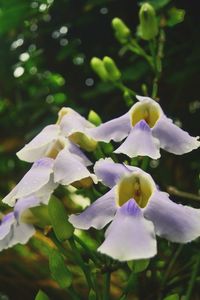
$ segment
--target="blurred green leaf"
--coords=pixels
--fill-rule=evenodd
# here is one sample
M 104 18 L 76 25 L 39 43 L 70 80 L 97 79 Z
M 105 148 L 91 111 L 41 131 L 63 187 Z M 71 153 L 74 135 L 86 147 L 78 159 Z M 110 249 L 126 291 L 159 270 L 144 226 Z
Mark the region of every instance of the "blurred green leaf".
M 180 299 L 178 294 L 173 294 L 171 295 L 170 295 L 164 298 L 163 300 L 179 300 Z
M 53 250 L 50 251 L 49 258 L 49 266 L 51 274 L 54 280 L 58 283 L 61 288 L 67 288 L 71 286 L 72 282 L 72 275 L 68 268 L 66 267 L 65 262 L 62 256 L 58 251 L 53 249 Z
M 64 241 L 70 238 L 72 235 L 74 231 L 74 230 L 73 226 L 69 222 L 67 218 L 67 216 L 64 205 L 63 204 L 60 200 L 53 196 L 52 196 L 50 200 L 49 199 L 48 210 L 49 214 L 51 223 L 56 236 L 59 241 Z
M 41 289 L 37 294 L 35 300 L 49 300 L 49 298 Z
M 185 14 L 185 10 L 176 8 L 177 7 L 175 7 L 171 8 L 168 12 L 167 26 L 172 27 L 179 23 L 183 22 L 184 20 Z

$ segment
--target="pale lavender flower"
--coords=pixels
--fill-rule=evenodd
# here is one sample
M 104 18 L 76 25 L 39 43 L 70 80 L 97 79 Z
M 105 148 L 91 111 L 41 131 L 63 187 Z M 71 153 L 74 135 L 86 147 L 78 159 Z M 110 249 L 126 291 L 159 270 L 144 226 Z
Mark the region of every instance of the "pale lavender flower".
M 76 154 L 72 154 L 69 150 L 65 148 L 59 152 L 55 159 L 50 158 L 46 157 L 40 159 L 35 162 L 31 168 L 14 188 L 2 201 L 3 202 L 11 206 L 15 204 L 16 200 L 22 198 L 32 195 L 34 195 L 43 199 L 43 203 L 47 204 L 52 193 L 57 188 L 58 184 L 69 185 L 75 182 L 85 178 L 90 178 L 96 183 L 96 176 L 90 173 L 86 166 L 89 162 L 85 158 Z M 76 145 L 72 145 L 73 149 Z
M 85 161 L 89 162 L 89 161 L 79 148 L 78 146 L 74 147 L 72 143 L 69 142 L 68 138 L 74 142 L 75 141 L 79 142 L 85 138 L 83 134 L 86 130 L 86 129 L 94 127 L 94 125 L 88 121 L 79 114 L 70 108 L 62 108 L 59 113 L 57 124 L 48 125 L 32 140 L 19 151 L 17 153 L 18 158 L 24 161 L 30 162 L 34 162 L 39 159 L 46 156 L 54 156 L 63 148 L 63 144 L 68 144 L 69 151 L 77 155 L 82 157 Z M 96 142 L 94 141 L 94 142 L 96 146 Z M 79 134 L 77 138 L 78 132 Z
M 43 199 L 43 203 L 47 203 L 51 195 L 54 190 L 59 184 L 54 182 L 53 173 L 54 160 L 50 158 L 44 158 L 40 159 L 33 164 L 31 168 L 24 176 L 21 180 L 11 191 L 6 197 L 2 199 L 2 202 L 7 204 L 11 206 L 15 205 L 16 200 L 30 196 L 35 195 L 33 196 L 39 197 Z
M 101 197 L 92 204 L 83 212 L 78 215 L 71 215 L 69 219 L 75 228 L 83 229 L 85 230 L 93 227 L 97 229 L 101 229 L 111 222 L 105 233 L 105 240 L 98 250 L 98 251 L 121 261 L 150 258 L 154 256 L 157 252 L 156 235 L 163 237 L 172 242 L 183 243 L 189 242 L 200 236 L 200 210 L 172 202 L 167 193 L 159 191 L 155 183 L 149 174 L 138 168 L 126 165 L 115 163 L 110 159 L 101 159 L 94 165 L 95 173 L 102 183 L 109 187 L 111 190 Z
M 138 102 L 132 106 L 132 107 L 125 115 L 107 122 L 87 131 L 91 137 L 98 141 L 108 142 L 112 140 L 118 142 L 125 140 L 115 152 L 116 153 L 124 153 L 130 157 L 143 156 L 148 156 L 154 159 L 158 159 L 160 156 L 160 148 L 164 149 L 169 152 L 179 155 L 192 151 L 200 146 L 200 142 L 198 141 L 198 137 L 191 137 L 188 133 L 177 126 L 164 114 L 159 104 L 149 97 L 145 97 L 137 96 Z
M 42 200 L 36 197 L 32 196 L 30 197 L 25 198 L 18 200 L 18 201 L 15 206 L 13 212 L 11 212 L 4 216 L 2 220 L 0 222 L 0 251 L 11 247 L 19 243 L 23 244 L 27 243 L 30 238 L 34 235 L 35 231 L 35 230 L 34 226 L 30 223 L 26 222 L 26 214 L 30 214 L 29 209 L 36 206 L 40 205 L 41 201 Z

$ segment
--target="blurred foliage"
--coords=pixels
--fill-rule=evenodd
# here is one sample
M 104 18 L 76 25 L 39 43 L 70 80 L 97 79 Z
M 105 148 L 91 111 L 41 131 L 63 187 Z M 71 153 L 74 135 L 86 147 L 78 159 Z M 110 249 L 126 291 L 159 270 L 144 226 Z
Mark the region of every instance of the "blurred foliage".
M 102 58 L 107 55 L 113 58 L 122 73 L 123 82 L 139 94 L 143 94 L 143 82 L 147 87 L 147 92 L 151 94 L 152 80 L 152 73 L 146 62 L 134 54 L 123 50 L 115 38 L 111 26 L 111 20 L 115 17 L 121 18 L 134 33 L 137 29 L 139 6 L 145 1 L 117 0 L 62 0 L 58 1 L 48 0 L 19 1 L 15 0 L 0 0 L 0 129 L 0 196 L 3 197 L 16 183 L 30 166 L 18 160 L 15 155 L 18 150 L 46 125 L 55 122 L 58 110 L 63 106 L 70 106 L 86 116 L 91 109 L 98 113 L 103 121 L 122 114 L 128 109 L 120 91 L 107 82 L 101 82 L 90 67 L 90 61 L 93 56 Z M 166 32 L 166 40 L 163 63 L 163 73 L 160 81 L 158 94 L 164 111 L 193 135 L 198 135 L 200 114 L 199 83 L 200 49 L 199 30 L 200 32 L 199 4 L 195 2 L 168 0 L 150 0 L 149 2 L 156 8 Z M 17 246 L 13 249 L 0 253 L 0 300 L 34 299 L 40 287 L 52 299 L 66 299 L 66 295 L 50 277 L 48 266 L 48 257 L 49 249 L 55 246 L 39 232 L 27 246 Z M 180 249 L 176 244 L 170 244 L 163 240 L 159 244 L 159 255 L 151 261 L 145 272 L 134 274 L 130 299 L 151 300 L 159 299 L 159 295 L 164 295 L 168 299 L 185 299 L 176 295 L 185 295 L 199 249 L 199 242 L 197 241 Z M 197 195 L 200 188 L 200 169 L 199 152 L 195 151 L 181 157 L 162 152 L 162 160 L 150 162 L 150 173 L 165 191 L 170 185 Z M 112 299 L 118 299 L 123 285 L 130 278 L 131 270 L 125 265 L 124 268 L 112 273 Z M 80 269 L 73 265 L 70 270 L 77 275 L 75 285 L 82 293 L 83 299 L 87 299 Z M 191 299 L 200 299 L 200 272 L 198 274 Z M 174 197 L 175 201 L 188 204 L 189 200 Z M 198 203 L 191 201 L 191 205 L 199 207 Z M 96 241 L 88 238 L 93 247 Z M 173 262 L 173 258 L 177 253 L 177 260 Z M 95 234 L 92 230 L 91 234 L 95 239 Z M 0 204 L 2 210 L 7 208 Z M 168 282 L 162 285 L 163 280 Z

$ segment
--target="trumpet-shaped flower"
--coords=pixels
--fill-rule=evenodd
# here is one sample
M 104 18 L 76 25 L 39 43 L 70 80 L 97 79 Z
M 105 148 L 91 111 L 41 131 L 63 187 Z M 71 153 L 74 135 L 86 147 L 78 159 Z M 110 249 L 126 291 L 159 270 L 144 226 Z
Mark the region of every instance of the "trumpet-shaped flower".
M 42 158 L 36 161 L 31 168 L 25 175 L 22 179 L 6 197 L 2 201 L 7 204 L 11 206 L 15 204 L 16 200 L 22 198 L 34 195 L 43 199 L 43 203 L 47 204 L 51 195 L 55 189 L 60 184 L 65 185 L 69 185 L 75 182 L 85 178 L 90 178 L 95 182 L 97 177 L 89 172 L 85 165 L 89 161 L 85 161 L 84 157 L 79 156 L 70 152 L 68 148 L 65 148 L 59 152 L 55 159 L 47 157 Z
M 19 151 L 17 153 L 18 158 L 25 161 L 29 162 L 33 162 L 45 156 L 49 156 L 51 157 L 58 153 L 62 147 L 62 143 L 67 143 L 68 138 L 74 143 L 84 147 L 84 145 L 90 146 L 92 150 L 96 147 L 96 142 L 84 134 L 87 128 L 91 128 L 95 126 L 72 109 L 68 108 L 62 108 L 58 115 L 58 119 L 57 124 L 48 125 L 32 140 Z M 78 147 L 73 147 L 73 143 L 68 143 L 72 153 L 73 152 L 88 162 L 88 160 L 86 157 Z
M 199 147 L 200 143 L 197 139 L 199 137 L 191 137 L 188 133 L 177 126 L 164 114 L 159 104 L 149 97 L 145 97 L 137 96 L 138 102 L 132 106 L 132 108 L 125 115 L 107 122 L 97 127 L 88 130 L 88 134 L 96 140 L 99 141 L 109 142 L 111 140 L 118 142 L 126 138 L 119 148 L 115 150 L 115 153 L 124 153 L 130 157 L 141 156 L 148 156 L 154 159 L 160 158 L 160 148 L 164 149 L 169 152 L 179 155 L 189 152 Z
M 41 200 L 37 197 L 31 196 L 31 197 L 20 199 L 16 204 L 14 208 L 14 211 L 9 213 L 3 217 L 3 218 L 0 222 L 0 251 L 11 247 L 19 243 L 23 244 L 27 243 L 29 239 L 33 236 L 35 232 L 35 228 L 34 227 L 31 223 L 27 223 L 26 220 L 25 215 L 29 210 L 29 209 L 37 206 L 40 205 Z
M 200 234 L 200 210 L 172 202 L 167 193 L 159 191 L 155 183 L 149 174 L 138 168 L 126 165 L 115 163 L 110 159 L 101 159 L 95 165 L 94 169 L 97 176 L 104 184 L 110 188 L 110 191 L 98 199 L 83 212 L 78 215 L 71 215 L 69 219 L 75 228 L 83 229 L 87 229 L 91 227 L 98 229 L 102 228 L 111 222 L 105 233 L 105 240 L 98 250 L 98 251 L 121 261 L 153 257 L 157 252 L 156 239 L 156 235 L 163 237 L 172 242 L 185 243 L 189 242 L 197 238 Z

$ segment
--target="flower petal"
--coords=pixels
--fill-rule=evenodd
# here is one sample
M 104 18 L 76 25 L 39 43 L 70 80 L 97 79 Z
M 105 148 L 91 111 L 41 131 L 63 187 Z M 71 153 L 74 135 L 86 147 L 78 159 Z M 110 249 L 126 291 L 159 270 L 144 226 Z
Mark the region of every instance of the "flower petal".
M 122 140 L 127 136 L 131 129 L 130 118 L 129 113 L 126 113 L 126 114 L 118 118 L 116 118 L 112 120 L 102 124 L 98 127 L 87 130 L 88 135 L 92 137 L 95 141 L 109 142 L 112 140 L 118 142 Z
M 102 181 L 103 184 L 111 188 L 115 185 L 117 184 L 117 183 L 121 178 L 123 176 L 130 173 L 131 172 L 136 171 L 140 168 L 128 166 L 118 163 L 114 163 L 114 162 L 111 158 L 107 158 L 105 159 L 101 159 L 95 163 L 94 167 L 94 171 L 98 179 Z
M 136 95 L 137 100 L 141 102 L 143 101 L 147 101 L 152 102 L 153 101 L 154 102 L 156 101 L 152 99 L 152 98 L 144 96 Z
M 54 180 L 54 176 L 53 172 L 50 176 L 49 181 L 41 188 L 35 193 L 35 197 L 36 195 L 39 199 L 40 197 L 40 202 L 43 204 L 48 204 L 48 202 L 50 198 L 51 195 L 58 186 L 58 183 L 55 183 Z
M 121 144 L 122 145 L 113 152 L 118 153 L 123 153 L 130 157 L 143 156 L 148 156 L 154 159 L 158 159 L 160 157 L 159 146 L 159 141 L 155 138 L 152 135 L 151 129 L 150 128 L 147 123 L 143 120 L 142 120 L 136 124 L 132 129 L 126 140 Z
M 92 165 L 92 163 L 82 151 L 79 147 L 79 146 L 76 145 L 69 141 L 68 140 L 68 144 L 67 147 L 68 151 L 74 155 L 80 162 L 86 166 L 88 166 Z
M 29 224 L 24 224 L 18 223 L 14 216 L 14 213 L 10 213 L 4 217 L 0 226 L 0 251 L 4 249 L 6 249 L 15 245 L 19 243 L 24 244 L 26 243 L 35 232 L 35 230 L 33 226 Z
M 190 136 L 187 132 L 183 130 L 174 124 L 173 124 L 172 120 L 163 115 L 157 122 L 152 130 L 152 132 L 153 136 L 160 140 L 161 148 L 162 148 L 169 152 L 179 155 L 190 152 L 191 151 L 198 148 L 200 145 L 200 141 L 196 140 L 200 137 L 194 137 Z
M 57 125 L 49 125 L 44 128 L 34 139 L 19 151 L 17 153 L 18 158 L 24 161 L 31 162 L 33 162 L 43 157 L 51 144 L 52 143 L 58 138 L 60 131 L 59 126 Z
M 78 113 L 75 111 L 71 109 L 69 109 L 68 113 L 63 116 L 61 120 L 60 125 L 61 130 L 66 137 L 68 137 L 72 134 L 76 132 L 81 132 L 85 133 L 85 131 L 87 128 L 91 128 L 95 126 L 94 125 L 88 121 Z
M 83 212 L 77 215 L 71 215 L 68 220 L 72 223 L 75 228 L 83 229 L 85 230 L 91 228 L 89 227 L 93 227 L 97 229 L 101 229 L 111 221 L 112 221 L 117 209 L 115 202 L 115 195 L 114 188 L 107 193 L 98 199 L 93 203 Z
M 80 162 L 75 155 L 71 154 L 67 149 L 63 149 L 62 152 L 61 150 L 55 160 L 54 169 L 54 181 L 64 185 L 68 185 L 76 181 L 80 180 L 84 178 L 91 177 L 96 183 L 96 176 L 90 173 L 86 167 L 85 166 L 85 165 Z
M 131 199 L 118 209 L 117 213 L 113 221 L 107 230 L 105 240 L 102 245 L 98 249 L 98 251 L 120 261 L 125 261 L 137 259 L 141 259 L 153 257 L 157 252 L 156 242 L 153 223 L 149 221 L 145 220 L 141 211 L 134 200 Z
M 44 158 L 35 162 L 32 167 L 25 175 L 22 179 L 15 187 L 2 201 L 3 202 L 11 206 L 13 206 L 15 202 L 16 199 L 23 198 L 33 193 L 38 191 L 44 186 L 47 184 L 50 178 L 50 175 L 53 171 L 53 166 L 54 160 L 49 158 Z
M 0 250 L 1 248 L 1 240 L 5 237 L 7 236 L 10 231 L 10 229 L 12 225 L 15 221 L 15 218 L 13 212 L 10 213 L 4 216 L 0 224 Z
M 186 206 L 172 202 L 169 198 L 169 196 L 167 193 L 156 191 L 150 200 L 148 206 L 144 210 L 144 216 L 153 222 L 156 230 L 156 234 L 167 239 L 168 240 L 173 242 L 184 243 L 190 242 L 200 236 L 200 209 L 196 209 Z
M 17 201 L 14 208 L 14 213 L 16 220 L 20 221 L 20 218 L 24 211 L 25 211 L 30 208 L 37 206 L 39 206 L 41 203 L 40 199 L 38 197 L 32 196 L 30 196 L 26 198 L 22 198 Z
M 30 224 L 20 223 L 20 224 L 16 222 L 13 227 L 13 230 L 12 237 L 9 242 L 8 247 L 11 247 L 19 243 L 22 244 L 26 244 L 31 237 L 35 234 L 35 230 L 34 226 Z

